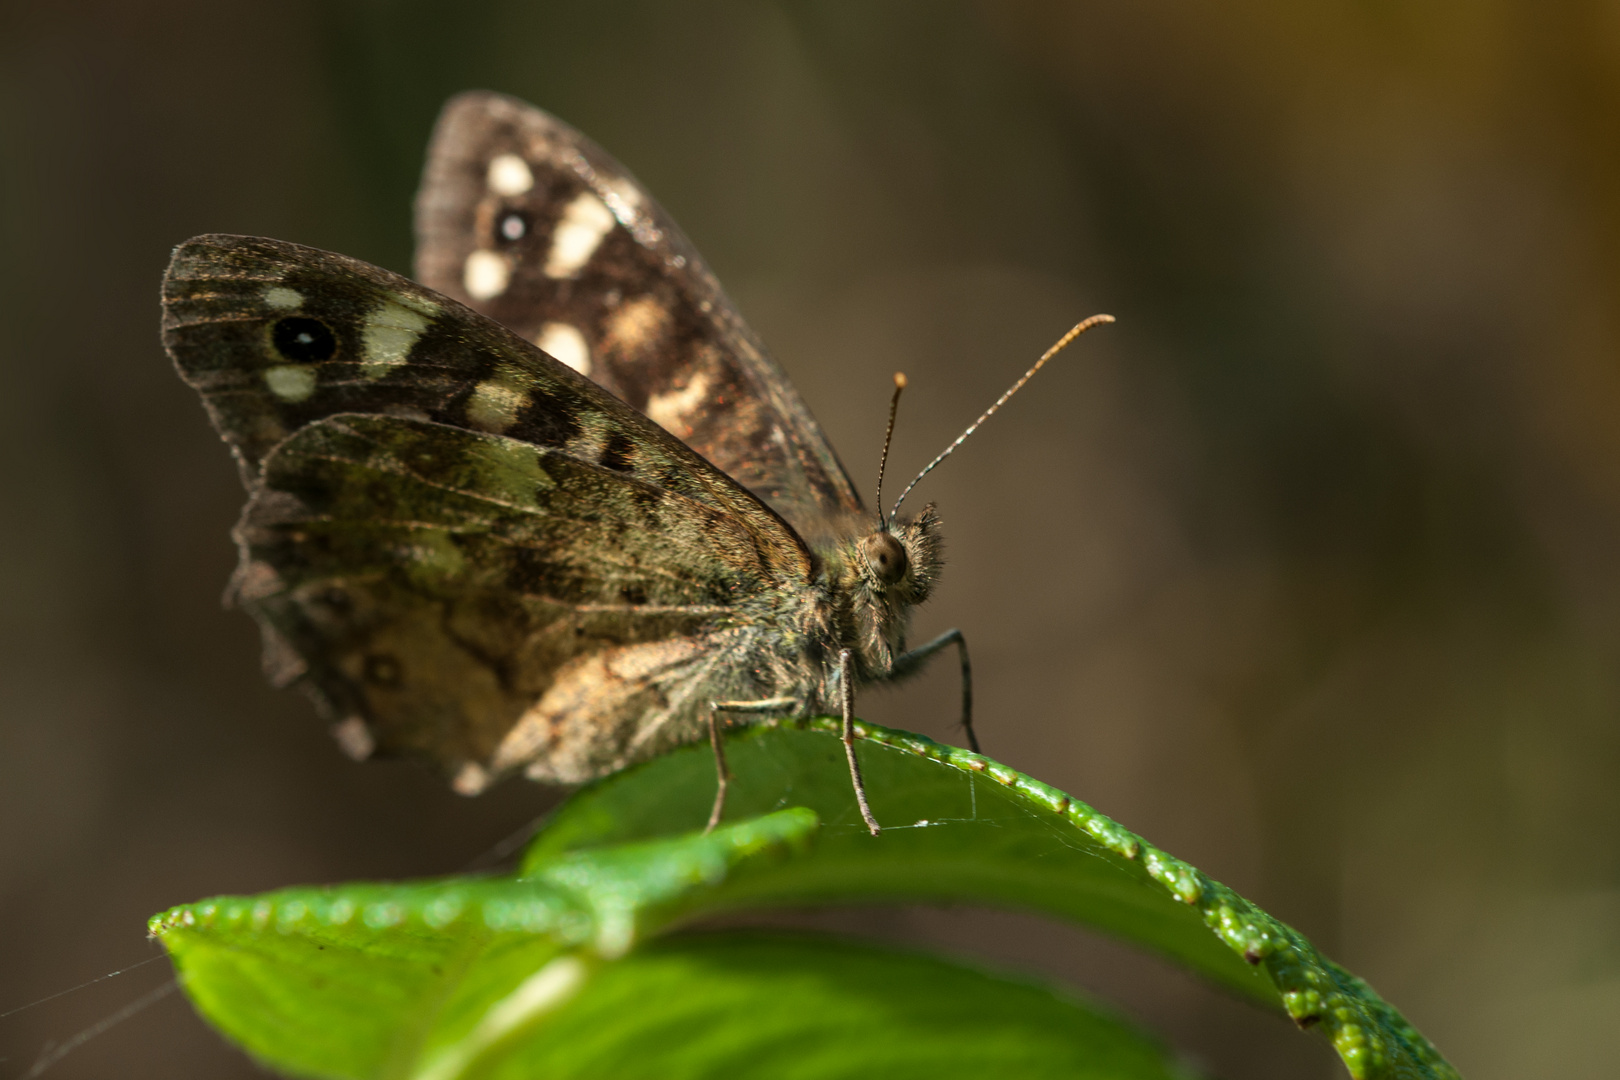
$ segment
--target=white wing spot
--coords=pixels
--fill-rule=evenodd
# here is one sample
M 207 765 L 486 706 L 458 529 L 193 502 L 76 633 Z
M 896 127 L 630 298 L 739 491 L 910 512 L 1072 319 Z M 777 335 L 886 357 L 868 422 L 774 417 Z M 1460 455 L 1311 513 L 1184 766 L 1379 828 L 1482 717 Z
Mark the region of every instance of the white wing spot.
M 317 380 L 314 368 L 302 365 L 277 365 L 264 370 L 263 378 L 268 389 L 276 396 L 287 402 L 295 403 L 303 401 L 310 397 L 315 388 Z
M 271 286 L 264 291 L 264 300 L 267 306 L 280 310 L 293 310 L 301 307 L 304 302 L 304 296 L 296 290 L 285 286 Z
M 613 178 L 606 181 L 607 190 L 604 200 L 619 221 L 628 228 L 632 228 L 635 223 L 636 213 L 642 202 L 642 194 L 634 184 L 625 178 Z
M 487 183 L 490 190 L 499 195 L 510 197 L 525 194 L 533 187 L 534 181 L 532 173 L 527 163 L 518 155 L 506 153 L 497 156 L 490 161 L 487 173 Z
M 366 761 L 373 753 L 376 747 L 375 740 L 364 721 L 359 716 L 350 716 L 333 727 L 332 733 L 344 753 L 355 761 Z
M 469 421 L 481 430 L 499 434 L 512 426 L 521 411 L 530 401 L 527 392 L 498 375 L 479 384 L 467 401 L 465 408 Z
M 623 177 L 610 179 L 607 185 L 611 193 L 628 208 L 633 209 L 638 208 L 642 201 L 642 194 L 635 184 Z
M 510 269 L 506 259 L 495 251 L 477 250 L 469 255 L 464 266 L 463 283 L 469 296 L 478 301 L 489 300 L 503 293 L 509 281 Z
M 694 374 L 685 387 L 649 397 L 645 410 L 646 415 L 668 431 L 681 437 L 688 433 L 685 417 L 702 405 L 707 395 L 710 381 L 707 373 L 701 371 Z
M 363 331 L 362 368 L 363 374 L 370 379 L 380 378 L 396 367 L 406 362 L 409 352 L 429 323 L 429 318 L 420 312 L 393 302 L 386 302 L 366 318 Z
M 575 326 L 560 322 L 546 322 L 541 328 L 535 339 L 536 346 L 582 375 L 590 376 L 593 368 L 588 345 L 582 333 Z
M 608 319 L 604 343 L 608 349 L 629 353 L 648 350 L 660 343 L 668 328 L 671 320 L 668 310 L 653 296 L 642 296 L 621 304 Z
M 476 763 L 468 761 L 463 763 L 451 782 L 452 789 L 458 794 L 465 796 L 474 796 L 480 793 L 487 787 L 492 779 L 486 770 Z
M 596 194 L 586 191 L 576 196 L 565 208 L 554 232 L 544 271 L 547 276 L 556 279 L 575 276 L 591 257 L 616 221 L 614 215 Z

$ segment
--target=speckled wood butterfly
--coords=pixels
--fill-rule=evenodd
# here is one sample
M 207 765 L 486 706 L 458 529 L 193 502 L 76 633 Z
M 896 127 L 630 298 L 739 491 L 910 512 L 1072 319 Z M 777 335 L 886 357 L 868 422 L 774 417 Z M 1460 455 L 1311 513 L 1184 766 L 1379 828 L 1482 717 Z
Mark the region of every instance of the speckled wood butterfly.
M 850 726 L 856 685 L 905 676 L 954 643 L 962 661 L 965 726 L 971 702 L 967 649 L 958 630 L 907 650 L 908 611 L 927 597 L 941 568 L 938 520 L 931 504 L 909 520 L 867 512 L 815 421 L 681 233 L 626 171 L 578 132 L 531 106 L 493 93 L 466 93 L 448 103 L 434 135 L 417 208 L 419 284 L 354 259 L 265 238 L 202 235 L 177 248 L 164 281 L 164 344 L 235 454 L 250 496 L 234 535 L 241 555 L 230 596 L 260 622 L 271 678 L 309 688 L 351 755 L 410 754 L 439 763 L 468 795 L 517 770 L 535 779 L 577 784 L 709 734 L 721 777 L 711 825 L 721 816 L 726 776 L 719 725 L 727 716 L 805 716 L 841 710 L 858 803 L 870 830 L 879 831 L 861 788 Z

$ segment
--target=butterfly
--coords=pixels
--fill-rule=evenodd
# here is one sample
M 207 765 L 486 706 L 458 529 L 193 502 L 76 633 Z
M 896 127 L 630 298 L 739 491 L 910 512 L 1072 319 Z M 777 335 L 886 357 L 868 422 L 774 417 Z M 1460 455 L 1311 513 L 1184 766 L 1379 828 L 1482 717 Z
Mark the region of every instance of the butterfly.
M 566 785 L 594 779 L 708 734 L 717 758 L 718 788 L 709 826 L 721 819 L 728 776 L 720 730 L 730 718 L 843 714 L 845 748 L 861 817 L 877 833 L 854 753 L 853 706 L 857 686 L 907 676 L 953 645 L 961 658 L 964 729 L 973 748 L 969 654 L 959 630 L 908 648 L 908 614 L 931 593 L 941 569 L 940 521 L 932 503 L 910 518 L 868 510 L 811 414 L 679 230 L 626 170 L 573 128 L 520 100 L 474 91 L 449 101 L 434 132 L 416 211 L 418 282 L 344 256 L 267 238 L 201 235 L 176 248 L 163 283 L 163 342 L 237 460 L 249 497 L 234 534 L 240 558 L 227 595 L 259 622 L 271 681 L 307 688 L 351 756 L 412 755 L 440 765 L 457 791 L 473 795 L 512 772 Z

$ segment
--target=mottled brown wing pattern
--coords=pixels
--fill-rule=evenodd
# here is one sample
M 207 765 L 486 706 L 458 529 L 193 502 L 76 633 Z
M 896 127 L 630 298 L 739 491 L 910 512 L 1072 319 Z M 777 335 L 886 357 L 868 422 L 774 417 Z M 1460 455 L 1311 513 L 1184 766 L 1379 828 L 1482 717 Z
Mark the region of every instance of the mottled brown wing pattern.
M 471 91 L 448 102 L 433 138 L 417 209 L 417 275 L 424 283 L 500 321 L 641 411 L 782 513 L 805 536 L 818 543 L 839 535 L 862 506 L 843 468 L 807 409 L 676 226 L 622 166 L 573 128 L 521 101 L 490 93 Z
M 726 510 L 744 521 L 771 563 L 786 572 L 807 573 L 809 553 L 774 513 L 647 418 L 502 326 L 407 279 L 345 256 L 264 238 L 213 235 L 195 238 L 177 248 L 164 281 L 164 340 L 184 379 L 201 394 L 216 426 L 237 455 L 245 482 L 251 487 L 265 453 L 305 424 L 341 412 L 385 413 L 501 435 L 546 447 Z
M 305 426 L 270 452 L 237 533 L 243 560 L 233 587 L 237 600 L 260 621 L 279 682 L 300 680 L 341 725 L 349 749 L 428 757 L 448 768 L 458 789 L 472 794 L 503 773 L 525 767 L 538 778 L 577 783 L 692 738 L 700 730 L 708 693 L 758 693 L 732 654 L 758 635 L 759 610 L 804 590 L 804 580 L 784 580 L 759 553 L 745 524 L 716 507 L 547 448 L 422 420 L 343 413 Z
M 278 682 L 302 681 L 336 718 L 347 748 L 423 755 L 451 768 L 461 791 L 477 791 L 494 776 L 523 766 L 539 778 L 580 781 L 692 736 L 698 692 L 752 694 L 757 663 L 737 661 L 809 587 L 815 563 L 804 544 L 774 512 L 642 414 L 493 321 L 405 279 L 343 256 L 261 238 L 204 236 L 177 248 L 164 283 L 164 339 L 183 377 L 201 393 L 217 428 L 233 448 L 252 496 L 237 535 L 242 558 L 232 592 L 264 628 L 267 666 Z

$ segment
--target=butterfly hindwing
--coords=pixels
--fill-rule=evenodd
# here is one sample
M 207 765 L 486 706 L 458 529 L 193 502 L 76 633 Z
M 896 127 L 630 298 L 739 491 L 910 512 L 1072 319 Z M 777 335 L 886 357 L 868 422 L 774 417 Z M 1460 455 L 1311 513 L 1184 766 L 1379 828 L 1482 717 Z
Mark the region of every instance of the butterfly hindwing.
M 236 535 L 243 555 L 233 592 L 265 628 L 268 652 L 283 663 L 282 679 L 301 678 L 330 713 L 380 750 L 436 758 L 470 792 L 502 772 L 537 762 L 537 776 L 580 781 L 691 737 L 704 703 L 693 699 L 702 674 L 725 655 L 738 607 L 788 585 L 758 553 L 746 526 L 722 510 L 548 448 L 426 421 L 387 416 L 344 414 L 307 424 L 270 453 Z
M 502 95 L 471 91 L 447 104 L 434 135 L 417 209 L 417 275 L 424 283 L 489 315 L 627 401 L 771 505 L 812 541 L 831 535 L 862 506 L 839 462 L 808 410 L 678 229 L 626 170 L 579 132 L 538 109 Z

